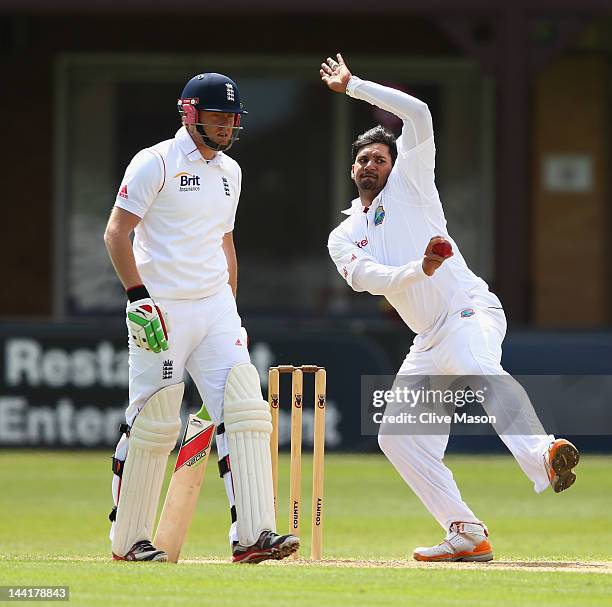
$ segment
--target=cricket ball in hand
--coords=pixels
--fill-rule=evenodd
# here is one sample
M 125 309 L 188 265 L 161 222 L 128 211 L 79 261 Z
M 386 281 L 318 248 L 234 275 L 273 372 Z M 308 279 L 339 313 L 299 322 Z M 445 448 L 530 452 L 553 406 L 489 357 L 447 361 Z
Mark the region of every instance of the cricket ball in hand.
M 432 248 L 432 252 L 437 255 L 441 257 L 446 258 L 450 257 L 452 253 L 452 248 L 449 242 L 443 241 L 445 242 L 440 242 L 435 244 Z

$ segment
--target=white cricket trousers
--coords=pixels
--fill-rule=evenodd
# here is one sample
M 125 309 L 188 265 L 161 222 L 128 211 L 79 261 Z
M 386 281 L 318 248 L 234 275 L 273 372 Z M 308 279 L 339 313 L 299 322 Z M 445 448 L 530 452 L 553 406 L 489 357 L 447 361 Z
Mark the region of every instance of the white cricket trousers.
M 241 322 L 230 286 L 226 285 L 221 291 L 209 297 L 198 300 L 175 300 L 155 299 L 162 305 L 169 318 L 169 350 L 156 353 L 137 347 L 129 340 L 129 405 L 126 411 L 126 423 L 131 426 L 137 414 L 151 396 L 164 387 L 182 382 L 186 370 L 193 380 L 212 420 L 217 427 L 224 419 L 224 392 L 228 374 L 235 365 L 250 362 L 246 341 L 242 335 Z M 125 461 L 130 440 L 123 434 L 115 450 L 115 458 Z M 225 434 L 217 434 L 216 441 L 219 460 L 230 453 Z M 224 477 L 225 487 L 231 507 L 235 504 L 230 471 Z M 112 490 L 114 502 L 118 503 L 120 477 L 113 475 Z M 237 529 L 234 523 L 230 529 L 230 542 L 237 538 Z
M 458 312 L 448 319 L 432 342 L 433 346 L 425 351 L 419 351 L 413 346 L 400 368 L 397 376 L 468 375 L 474 376 L 505 375 L 514 386 L 513 393 L 522 395 L 526 403 L 521 406 L 530 409 L 536 426 L 541 431 L 527 434 L 500 434 L 500 437 L 509 449 L 526 475 L 534 484 L 535 492 L 541 492 L 549 486 L 549 481 L 543 462 L 543 454 L 554 437 L 545 433 L 524 390 L 501 367 L 501 346 L 506 330 L 505 316 L 502 309 L 492 309 L 484 307 L 474 307 L 475 315 L 463 318 Z M 404 433 L 400 434 L 385 434 L 381 425 L 378 441 L 382 450 L 403 478 L 446 532 L 453 522 L 481 522 L 463 500 L 452 473 L 442 462 L 448 442 L 448 432 L 430 435 Z M 501 407 L 513 407 L 514 403 L 500 402 Z

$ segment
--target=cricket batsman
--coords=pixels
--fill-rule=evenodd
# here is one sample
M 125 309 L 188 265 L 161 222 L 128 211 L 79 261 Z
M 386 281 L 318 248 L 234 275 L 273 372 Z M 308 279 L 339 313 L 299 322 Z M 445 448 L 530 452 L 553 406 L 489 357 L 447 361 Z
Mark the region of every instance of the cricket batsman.
M 500 301 L 468 267 L 455 242 L 448 235 L 444 213 L 434 180 L 435 150 L 432 117 L 426 104 L 410 95 L 352 75 L 340 53 L 335 59 L 329 58 L 320 67 L 321 79 L 332 91 L 362 100 L 398 116 L 404 124 L 399 138 L 380 125 L 360 134 L 352 146 L 353 160 L 351 175 L 358 192 L 341 224 L 331 232 L 327 248 L 339 272 L 353 290 L 384 296 L 417 336 L 395 379 L 407 381 L 413 376 L 441 376 L 500 377 L 511 390 L 500 390 L 499 410 L 516 410 L 516 400 L 526 400 L 519 408 L 538 430 L 526 433 L 501 431 L 500 436 L 538 492 L 543 492 L 550 484 L 557 493 L 573 485 L 580 454 L 572 443 L 545 433 L 523 388 L 503 370 L 500 363 L 507 322 Z M 437 546 L 415 548 L 413 558 L 424 561 L 488 561 L 494 557 L 486 524 L 476 516 L 462 498 L 451 472 L 443 462 L 450 426 L 437 434 L 385 432 L 382 423 L 379 432 L 380 448 L 447 534 Z
M 298 537 L 276 534 L 269 439 L 272 428 L 268 403 L 263 400 L 258 372 L 251 363 L 236 304 L 237 260 L 232 236 L 243 176 L 239 164 L 226 154 L 241 131 L 241 118 L 245 113 L 235 81 L 219 73 L 202 73 L 188 80 L 177 103 L 182 125 L 175 137 L 139 151 L 126 169 L 105 233 L 105 243 L 118 276 L 127 292 L 126 320 L 129 338 L 129 407 L 113 460 L 112 494 L 115 505 L 110 515 L 113 558 L 131 561 L 167 561 L 167 554 L 150 543 L 168 456 L 176 443 L 181 424 L 179 414 L 184 389 L 183 378 L 185 370 L 190 374 L 216 426 L 219 469 L 228 496 L 232 521 L 229 534 L 233 562 L 255 563 L 268 559 L 281 559 L 298 550 Z

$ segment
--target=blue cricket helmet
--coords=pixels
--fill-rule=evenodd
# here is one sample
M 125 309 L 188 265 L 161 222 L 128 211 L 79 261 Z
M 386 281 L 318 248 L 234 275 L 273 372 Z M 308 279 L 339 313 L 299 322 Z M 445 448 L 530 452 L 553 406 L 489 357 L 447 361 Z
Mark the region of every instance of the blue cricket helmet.
M 222 74 L 214 73 L 203 73 L 195 76 L 187 82 L 178 101 L 178 109 L 184 125 L 194 125 L 206 146 L 216 151 L 229 149 L 238 138 L 239 132 L 242 128 L 240 124 L 241 115 L 247 113 L 240 100 L 239 90 L 235 82 L 230 78 Z M 204 129 L 204 124 L 199 122 L 199 114 L 201 110 L 216 112 L 231 113 L 235 114 L 232 135 L 228 144 L 223 145 L 215 142 L 207 135 Z

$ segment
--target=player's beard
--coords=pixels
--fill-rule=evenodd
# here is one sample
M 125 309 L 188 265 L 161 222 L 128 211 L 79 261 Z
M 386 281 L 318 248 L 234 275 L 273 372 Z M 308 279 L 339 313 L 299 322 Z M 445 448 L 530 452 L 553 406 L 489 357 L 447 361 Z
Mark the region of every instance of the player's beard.
M 203 145 L 214 151 L 225 151 L 229 150 L 237 139 L 238 131 L 234 128 L 231 129 L 232 133 L 228 136 L 224 137 L 220 136 L 215 132 L 215 128 L 208 125 L 197 124 L 196 127 L 196 136 Z
M 378 181 L 375 177 L 371 177 L 367 176 L 369 177 L 363 177 L 360 181 L 360 185 L 361 189 L 366 190 L 371 190 L 376 188 L 377 186 Z
M 382 189 L 379 184 L 378 177 L 368 177 L 360 178 L 357 184 L 359 192 L 367 192 L 369 196 L 373 193 L 375 198 Z

